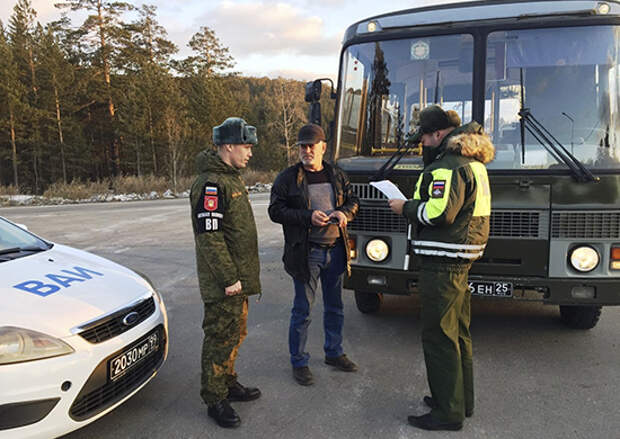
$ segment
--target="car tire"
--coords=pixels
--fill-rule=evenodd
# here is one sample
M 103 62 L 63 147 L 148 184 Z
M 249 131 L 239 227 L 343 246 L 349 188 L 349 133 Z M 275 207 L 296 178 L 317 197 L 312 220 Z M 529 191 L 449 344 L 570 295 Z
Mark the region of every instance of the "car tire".
M 560 305 L 560 316 L 564 324 L 573 329 L 592 329 L 599 321 L 601 314 L 602 306 L 596 306 L 583 305 L 576 306 L 564 305 Z
M 383 295 L 378 293 L 367 292 L 359 291 L 355 291 L 355 299 L 358 310 L 363 313 L 367 314 L 372 313 L 376 313 L 380 308 L 383 297 Z

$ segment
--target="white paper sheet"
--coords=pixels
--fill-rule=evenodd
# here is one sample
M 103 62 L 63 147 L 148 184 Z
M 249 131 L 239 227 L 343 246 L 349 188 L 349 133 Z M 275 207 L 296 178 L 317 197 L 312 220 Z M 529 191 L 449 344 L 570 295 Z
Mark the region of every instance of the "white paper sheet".
M 380 191 L 389 199 L 395 199 L 408 200 L 401 191 L 391 181 L 387 180 L 381 180 L 383 181 L 371 182 L 370 181 L 370 185 L 374 186 Z

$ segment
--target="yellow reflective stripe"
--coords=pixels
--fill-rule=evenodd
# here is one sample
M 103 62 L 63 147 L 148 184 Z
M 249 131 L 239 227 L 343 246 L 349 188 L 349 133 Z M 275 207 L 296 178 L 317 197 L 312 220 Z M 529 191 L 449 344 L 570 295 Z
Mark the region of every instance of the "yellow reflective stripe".
M 491 195 L 488 177 L 485 165 L 479 162 L 472 162 L 470 163 L 476 182 L 476 197 L 473 215 L 474 217 L 489 216 L 491 211 Z
M 425 173 L 421 173 L 416 183 L 413 200 L 421 200 L 420 192 L 420 188 L 424 174 Z
M 433 179 L 428 188 L 429 198 L 426 204 L 426 211 L 427 217 L 431 220 L 440 216 L 444 213 L 446 207 L 449 199 L 451 185 L 452 173 L 453 171 L 449 169 L 443 169 L 442 168 L 431 171 Z M 441 197 L 433 197 L 433 186 L 443 180 L 443 193 Z

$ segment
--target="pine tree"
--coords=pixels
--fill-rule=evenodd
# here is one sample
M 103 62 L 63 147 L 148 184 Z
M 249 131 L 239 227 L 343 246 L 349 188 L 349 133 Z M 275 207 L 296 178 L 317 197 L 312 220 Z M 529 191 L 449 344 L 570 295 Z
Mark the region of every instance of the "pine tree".
M 62 3 L 56 3 L 56 7 L 73 11 L 86 11 L 90 13 L 80 28 L 82 34 L 90 44 L 92 59 L 92 64 L 99 67 L 103 77 L 110 125 L 109 132 L 110 138 L 110 155 L 113 175 L 119 175 L 121 166 L 120 157 L 120 144 L 121 140 L 119 136 L 111 77 L 113 71 L 122 72 L 123 66 L 116 63 L 117 59 L 119 42 L 125 31 L 125 25 L 121 19 L 122 13 L 134 9 L 132 5 L 124 2 L 97 0 L 69 0 Z

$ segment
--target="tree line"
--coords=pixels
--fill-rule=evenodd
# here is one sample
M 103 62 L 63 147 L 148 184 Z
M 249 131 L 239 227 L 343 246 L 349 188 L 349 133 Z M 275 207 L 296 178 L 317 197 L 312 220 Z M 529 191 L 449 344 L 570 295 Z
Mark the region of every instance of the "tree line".
M 279 170 L 297 158 L 293 147 L 297 130 L 307 119 L 307 107 L 304 101 L 304 83 L 294 80 L 244 77 L 232 72 L 235 62 L 228 49 L 208 26 L 203 26 L 187 42 L 192 54 L 185 58 L 177 58 L 178 47 L 168 39 L 166 29 L 157 22 L 156 7 L 149 5 L 134 6 L 125 2 L 98 0 L 68 0 L 54 5 L 63 11 L 61 19 L 44 25 L 38 22 L 30 0 L 18 0 L 6 25 L 0 21 L 0 185 L 13 185 L 23 192 L 41 193 L 51 183 L 84 180 L 97 181 L 123 175 L 150 175 L 167 177 L 175 185 L 179 177 L 194 174 L 194 155 L 212 144 L 212 127 L 232 115 L 243 117 L 257 128 L 260 140 L 249 166 L 259 170 Z M 80 12 L 88 17 L 80 24 L 74 25 L 70 17 Z M 323 104 L 324 113 L 333 112 L 333 101 Z

